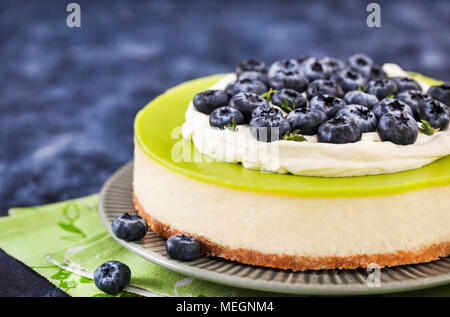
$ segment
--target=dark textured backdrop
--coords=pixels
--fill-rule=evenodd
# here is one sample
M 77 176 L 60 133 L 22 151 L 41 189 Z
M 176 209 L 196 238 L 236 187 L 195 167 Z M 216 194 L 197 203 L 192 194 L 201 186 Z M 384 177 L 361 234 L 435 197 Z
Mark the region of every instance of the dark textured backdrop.
M 430 76 L 446 80 L 450 79 L 449 1 L 377 1 L 382 6 L 382 28 L 366 27 L 366 6 L 370 1 L 178 1 L 78 1 L 82 10 L 82 27 L 70 29 L 65 24 L 67 13 L 64 8 L 70 1 L 0 1 L 0 215 L 6 215 L 9 207 L 42 204 L 81 196 L 97 192 L 106 179 L 121 165 L 132 159 L 133 118 L 138 110 L 150 100 L 171 86 L 186 80 L 214 73 L 231 71 L 236 63 L 242 59 L 254 57 L 270 62 L 281 57 L 292 57 L 306 54 L 345 57 L 356 52 L 366 52 L 379 63 L 389 61 L 398 63 L 406 69 L 418 71 Z M 23 295 L 50 296 L 64 294 L 22 265 L 0 251 L 0 295 Z

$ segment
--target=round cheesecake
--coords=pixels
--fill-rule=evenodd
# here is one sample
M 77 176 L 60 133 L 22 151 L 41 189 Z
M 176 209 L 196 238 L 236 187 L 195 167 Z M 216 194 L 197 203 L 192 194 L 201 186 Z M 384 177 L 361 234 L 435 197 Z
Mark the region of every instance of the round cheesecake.
M 239 138 L 247 138 L 244 125 L 233 135 L 234 139 L 226 139 L 233 132 L 215 129 L 208 130 L 201 113 L 195 113 L 191 103 L 195 94 L 224 83 L 231 76 L 217 75 L 185 83 L 170 90 L 153 101 L 138 113 L 135 122 L 135 138 L 133 196 L 136 209 L 156 233 L 167 238 L 174 234 L 182 233 L 198 238 L 204 253 L 243 263 L 285 269 L 298 270 L 366 267 L 375 265 L 382 267 L 433 261 L 450 255 L 450 165 L 448 129 L 429 136 L 419 135 L 415 144 L 404 147 L 381 141 L 372 134 L 355 143 L 342 145 L 318 143 L 311 137 L 304 143 L 285 143 L 290 141 L 278 141 L 277 164 L 270 164 L 270 151 L 264 150 L 267 156 L 258 163 L 247 160 L 240 147 Z M 224 156 L 216 149 L 224 139 L 238 149 L 233 155 Z M 296 151 L 302 151 L 299 159 L 303 164 L 292 164 Z M 353 150 L 355 160 L 345 159 L 345 151 L 350 158 Z M 371 144 L 378 148 L 374 151 Z

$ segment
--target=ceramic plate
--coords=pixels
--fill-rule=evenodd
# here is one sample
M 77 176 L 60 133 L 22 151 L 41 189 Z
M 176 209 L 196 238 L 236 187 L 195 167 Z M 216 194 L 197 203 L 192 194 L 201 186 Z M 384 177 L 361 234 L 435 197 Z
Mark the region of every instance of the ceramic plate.
M 183 262 L 169 258 L 165 250 L 165 240 L 150 230 L 142 240 L 135 242 L 128 242 L 116 239 L 122 245 L 136 254 L 150 261 L 174 271 L 196 278 L 236 287 L 272 292 L 291 294 L 316 295 L 347 295 L 385 293 L 416 290 L 450 283 L 450 257 L 426 264 L 409 265 L 383 269 L 378 271 L 361 269 L 353 270 L 327 270 L 300 272 L 294 272 L 247 265 L 221 259 L 216 257 L 204 256 L 194 261 L 188 262 Z M 114 218 L 121 215 L 125 212 L 135 213 L 132 201 L 132 162 L 117 171 L 104 185 L 101 192 L 99 204 L 99 213 L 103 223 L 110 234 L 116 238 L 111 232 L 110 224 Z

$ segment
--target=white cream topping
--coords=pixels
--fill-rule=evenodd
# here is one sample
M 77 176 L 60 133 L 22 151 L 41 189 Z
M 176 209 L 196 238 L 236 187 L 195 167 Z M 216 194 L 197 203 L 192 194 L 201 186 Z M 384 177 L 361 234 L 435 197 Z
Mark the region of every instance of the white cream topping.
M 192 139 L 197 149 L 202 153 L 221 161 L 236 163 L 241 162 L 244 167 L 268 172 L 289 173 L 297 175 L 334 177 L 371 175 L 396 172 L 418 168 L 450 154 L 450 129 L 435 132 L 431 137 L 420 132 L 415 143 L 410 145 L 397 145 L 391 142 L 381 142 L 377 132 L 364 133 L 361 140 L 355 143 L 339 144 L 319 143 L 316 136 L 305 136 L 306 141 L 300 142 L 282 140 L 269 143 L 257 141 L 251 134 L 248 125 L 239 125 L 237 131 L 212 127 L 209 123 L 209 116 L 196 110 L 191 102 L 186 112 L 186 120 L 182 128 L 182 134 L 185 139 Z M 390 76 L 403 76 L 408 75 L 395 64 L 384 64 L 383 69 Z M 224 89 L 227 84 L 235 80 L 235 75 L 230 73 L 210 89 Z M 420 83 L 424 89 L 426 83 Z

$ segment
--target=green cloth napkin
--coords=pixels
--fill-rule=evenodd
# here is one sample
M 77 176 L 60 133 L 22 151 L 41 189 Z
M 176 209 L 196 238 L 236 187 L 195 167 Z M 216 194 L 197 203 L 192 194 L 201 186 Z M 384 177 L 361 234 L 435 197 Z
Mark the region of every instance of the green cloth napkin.
M 92 195 L 87 197 L 37 207 L 19 208 L 10 209 L 9 216 L 0 218 L 0 248 L 10 255 L 21 261 L 64 291 L 73 296 L 86 296 L 103 297 L 108 295 L 97 289 L 92 279 L 94 270 L 101 264 L 110 260 L 117 260 L 127 264 L 132 272 L 130 284 L 119 296 L 271 296 L 278 295 L 274 294 L 229 287 L 204 281 L 179 274 L 152 263 L 130 252 L 115 241 L 106 231 L 102 224 L 97 212 L 98 195 Z M 450 285 L 421 291 L 399 294 L 411 296 L 450 296 Z
M 152 263 L 132 253 L 120 245 L 108 234 L 100 220 L 97 210 L 98 194 L 87 197 L 53 204 L 35 207 L 10 209 L 8 217 L 0 218 L 0 246 L 5 252 L 21 261 L 67 293 L 73 296 L 109 296 L 96 288 L 92 279 L 94 270 L 101 264 L 110 260 L 117 260 L 127 264 L 132 272 L 130 284 L 119 296 L 135 296 L 135 294 L 146 296 L 266 296 L 271 294 L 225 286 L 204 281 L 179 274 Z

